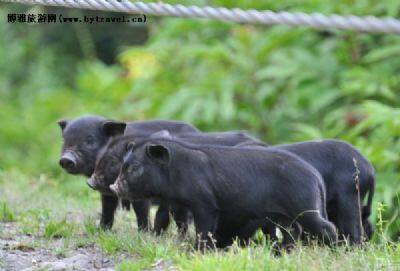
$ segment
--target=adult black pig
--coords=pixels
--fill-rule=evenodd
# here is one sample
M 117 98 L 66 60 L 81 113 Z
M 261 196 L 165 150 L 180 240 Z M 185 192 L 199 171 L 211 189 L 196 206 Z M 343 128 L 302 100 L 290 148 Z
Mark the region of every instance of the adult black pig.
M 109 187 L 119 196 L 129 199 L 143 199 L 155 197 L 167 199 L 188 207 L 192 211 L 198 238 L 195 245 L 196 248 L 213 247 L 214 242 L 211 237 L 215 237 L 218 246 L 218 220 L 231 221 L 240 224 L 253 220 L 263 219 L 267 218 L 280 224 L 287 225 L 296 221 L 313 235 L 329 243 L 336 242 L 337 236 L 334 225 L 326 220 L 325 197 L 324 187 L 320 174 L 312 167 L 297 156 L 285 151 L 267 148 L 261 149 L 226 147 L 211 145 L 194 145 L 175 140 L 159 139 L 154 139 L 136 143 L 128 144 L 128 151 L 116 182 Z
M 177 121 L 165 121 L 161 120 L 132 122 L 127 125 L 123 122 L 111 121 L 99 116 L 84 116 L 73 120 L 60 120 L 58 123 L 62 131 L 63 143 L 61 157 L 59 163 L 68 173 L 84 175 L 90 177 L 93 173 L 97 156 L 102 148 L 106 145 L 109 139 L 114 136 L 124 133 L 126 126 L 129 133 L 136 135 L 144 136 L 152 134 L 160 130 L 167 130 L 173 134 L 178 133 L 186 133 L 199 131 L 191 125 Z M 101 192 L 102 210 L 100 224 L 102 228 L 107 229 L 111 228 L 113 223 L 115 211 L 118 205 L 118 198 L 111 193 Z M 149 202 L 144 201 L 132 203 L 136 215 L 139 229 L 146 229 L 149 225 L 148 220 Z M 130 205 L 125 202 L 125 207 Z
M 109 186 L 115 182 L 123 162 L 123 157 L 126 151 L 126 143 L 134 141 L 143 140 L 150 137 L 131 133 L 127 136 L 121 136 L 115 137 L 110 141 L 99 155 L 94 172 L 88 182 L 91 187 L 104 193 L 111 193 Z M 262 143 L 243 132 L 216 132 L 212 133 L 192 132 L 177 134 L 173 134 L 166 130 L 162 130 L 151 135 L 150 138 L 159 137 L 171 139 L 175 138 L 195 144 L 209 144 L 227 146 L 234 146 L 240 143 L 249 142 L 257 142 Z M 187 229 L 187 220 L 188 214 L 186 209 L 182 208 L 178 205 L 161 200 L 159 208 L 156 214 L 154 231 L 158 234 L 165 230 L 169 224 L 169 209 L 173 216 L 181 233 L 185 233 Z M 168 207 L 172 204 L 172 208 Z

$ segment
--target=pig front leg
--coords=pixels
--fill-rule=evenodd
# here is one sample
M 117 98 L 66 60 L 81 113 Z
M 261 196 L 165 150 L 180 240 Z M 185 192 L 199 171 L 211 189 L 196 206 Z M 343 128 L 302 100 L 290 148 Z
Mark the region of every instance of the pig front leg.
M 157 234 L 155 235 L 159 235 L 168 228 L 170 221 L 169 209 L 170 207 L 167 201 L 163 200 L 161 200 L 159 206 L 158 211 L 157 209 L 154 225 L 154 232 Z
M 100 227 L 104 230 L 108 230 L 112 228 L 114 219 L 114 215 L 118 205 L 118 198 L 115 196 L 111 195 L 107 195 L 101 194 L 102 211 L 101 214 Z
M 139 201 L 133 201 L 132 204 L 135 214 L 136 214 L 138 229 L 142 231 L 146 231 L 148 230 L 150 225 L 149 222 L 149 213 L 151 204 L 151 200 L 143 200 Z
M 121 203 L 122 209 L 129 211 L 130 209 L 131 202 L 128 200 L 123 199 L 122 201 L 121 199 Z
M 178 232 L 182 237 L 185 236 L 188 230 L 189 220 L 189 212 L 187 208 L 178 204 L 171 204 L 170 208 L 171 210 L 172 215 L 174 219 L 178 229 Z
M 194 245 L 195 249 L 202 251 L 211 248 L 216 248 L 216 240 L 214 240 L 216 233 L 218 222 L 218 215 L 217 211 L 213 210 L 198 209 L 193 211 L 194 220 L 196 231 L 196 240 Z

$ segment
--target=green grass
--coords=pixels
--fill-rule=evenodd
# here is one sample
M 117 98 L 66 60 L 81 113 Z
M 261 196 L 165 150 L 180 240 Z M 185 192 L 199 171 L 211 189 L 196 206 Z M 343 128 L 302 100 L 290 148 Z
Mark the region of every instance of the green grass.
M 39 209 L 33 208 L 35 209 L 29 209 L 21 211 L 18 216 L 19 231 L 23 234 L 32 235 L 39 235 L 40 233 L 40 228 L 49 218 L 49 213 L 50 211 L 46 209 Z
M 152 264 L 147 261 L 143 259 L 137 261 L 127 260 L 122 261 L 118 266 L 118 270 L 123 271 L 132 271 L 141 270 L 146 268 L 150 266 Z
M 253 244 L 245 248 L 241 248 L 235 245 L 226 250 L 212 251 L 202 254 L 192 249 L 193 235 L 193 225 L 189 236 L 184 240 L 180 239 L 175 231 L 176 227 L 171 227 L 166 233 L 159 237 L 147 232 L 138 233 L 133 212 L 118 211 L 113 230 L 104 232 L 97 228 L 97 215 L 100 209 L 98 196 L 95 192 L 85 191 L 74 193 L 80 185 L 75 182 L 84 181 L 77 178 L 71 179 L 72 194 L 67 182 L 60 186 L 52 185 L 55 180 L 46 180 L 49 184 L 44 184 L 34 178 L 11 172 L 6 177 L 10 180 L 3 183 L 0 195 L 4 200 L 1 204 L 2 216 L 1 222 L 12 221 L 18 224 L 19 233 L 35 235 L 35 246 L 46 246 L 51 247 L 52 242 L 57 242 L 58 238 L 62 238 L 56 248 L 51 252 L 60 257 L 64 257 L 77 248 L 86 248 L 97 247 L 108 257 L 112 258 L 116 264 L 116 270 L 140 270 L 153 268 L 183 270 L 222 270 L 226 271 L 245 270 L 380 270 L 384 269 L 395 270 L 400 268 L 400 244 L 388 242 L 378 234 L 374 243 L 367 244 L 361 248 L 340 247 L 332 249 L 326 247 L 316 246 L 305 247 L 298 245 L 290 255 L 285 253 L 280 257 L 275 257 L 271 251 L 268 242 L 260 242 L 262 235 L 257 236 L 259 245 Z M 28 192 L 25 188 L 28 184 L 32 187 Z M 83 185 L 80 189 L 89 189 Z M 84 198 L 81 194 L 88 194 Z
M 0 222 L 11 222 L 15 220 L 14 215 L 10 209 L 7 203 L 5 202 L 0 202 Z
M 72 236 L 75 226 L 76 225 L 66 222 L 66 220 L 61 220 L 63 221 L 51 221 L 47 222 L 44 228 L 43 236 L 46 238 L 67 238 Z

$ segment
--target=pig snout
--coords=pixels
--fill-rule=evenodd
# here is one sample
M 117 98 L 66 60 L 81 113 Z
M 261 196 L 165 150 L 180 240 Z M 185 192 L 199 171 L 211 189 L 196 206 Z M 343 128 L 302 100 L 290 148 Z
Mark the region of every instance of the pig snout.
M 70 152 L 65 152 L 67 153 L 63 154 L 59 161 L 60 166 L 65 169 L 68 170 L 72 170 L 76 168 L 77 166 L 77 160 L 74 155 Z
M 115 194 L 118 196 L 120 195 L 120 192 L 117 181 L 116 183 L 113 184 L 109 186 L 110 190 Z
M 98 176 L 94 174 L 92 174 L 90 178 L 88 178 L 86 182 L 89 187 L 94 190 L 96 190 L 103 194 L 109 195 L 113 195 L 113 193 L 109 188 L 108 186 L 104 186 L 103 181 L 104 183 L 104 177 L 102 176 Z

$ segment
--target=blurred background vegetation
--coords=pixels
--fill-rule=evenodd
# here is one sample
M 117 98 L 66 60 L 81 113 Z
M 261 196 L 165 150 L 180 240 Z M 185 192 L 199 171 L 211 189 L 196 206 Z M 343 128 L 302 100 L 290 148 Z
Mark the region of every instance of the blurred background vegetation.
M 317 31 L 303 28 L 254 26 L 198 20 L 149 17 L 146 24 L 123 25 L 119 24 L 88 25 L 58 24 L 50 25 L 0 24 L 0 137 L 0 173 L 15 172 L 28 176 L 47 176 L 56 180 L 69 180 L 57 164 L 61 141 L 60 132 L 56 122 L 59 118 L 72 118 L 85 114 L 96 114 L 115 119 L 134 120 L 158 118 L 183 120 L 194 124 L 204 131 L 236 129 L 247 130 L 271 144 L 285 143 L 320 138 L 338 138 L 352 143 L 371 160 L 377 171 L 377 189 L 373 209 L 381 201 L 384 205 L 383 217 L 385 233 L 394 240 L 400 237 L 399 205 L 400 149 L 400 36 L 368 34 L 340 31 Z M 175 3 L 295 11 L 384 16 L 400 16 L 400 1 L 351 0 L 329 1 L 279 1 L 243 0 L 191 1 L 165 1 Z M 95 12 L 5 4 L 0 4 L 0 18 L 7 18 L 7 13 L 63 13 L 70 16 L 95 15 Z M 101 13 L 102 16 L 116 16 L 111 13 Z

